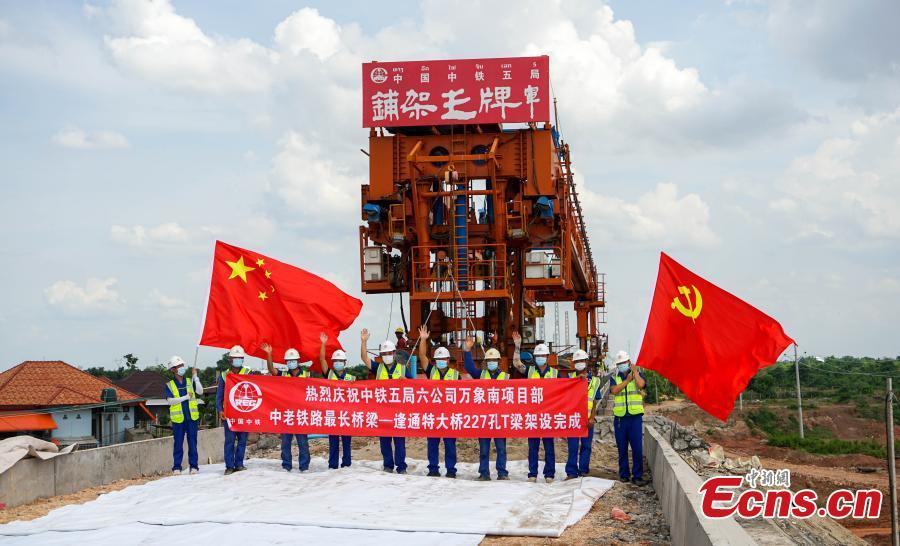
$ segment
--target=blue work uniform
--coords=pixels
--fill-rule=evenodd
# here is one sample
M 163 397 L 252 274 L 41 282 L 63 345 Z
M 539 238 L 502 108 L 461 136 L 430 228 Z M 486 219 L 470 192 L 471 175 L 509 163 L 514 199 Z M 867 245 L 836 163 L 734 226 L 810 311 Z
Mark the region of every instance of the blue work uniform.
M 539 453 L 541 444 L 543 444 L 545 456 L 545 462 L 543 472 L 544 477 L 552 479 L 555 477 L 555 447 L 553 438 L 543 437 L 545 438 L 528 438 L 528 478 L 536 478 L 538 473 Z M 541 372 L 539 368 L 535 365 L 526 369 L 526 378 L 532 378 L 532 374 L 537 378 L 543 378 L 547 379 L 560 377 L 557 370 L 547 365 L 544 372 Z
M 329 455 L 328 462 L 329 468 L 334 469 L 351 466 L 352 437 L 347 435 L 329 435 Z M 356 378 L 344 370 L 337 372 L 333 369 L 328 371 L 327 378 L 331 380 L 346 381 L 352 381 Z M 343 448 L 343 457 L 341 457 L 341 448 Z
M 642 419 L 643 412 L 634 413 L 632 409 L 626 407 L 626 415 L 622 417 L 614 417 L 614 431 L 618 451 L 619 473 L 621 479 L 641 480 L 643 473 Z M 616 372 L 610 379 L 610 388 L 616 385 L 615 376 L 622 381 L 627 377 L 627 373 Z M 632 457 L 632 467 L 629 473 L 628 452 L 629 445 L 631 447 Z M 643 375 L 639 375 L 643 380 Z M 610 396 L 613 396 L 610 390 Z
M 311 459 L 307 434 L 297 434 L 285 433 L 281 435 L 281 453 L 282 467 L 289 472 L 292 468 L 292 461 L 291 452 L 292 444 L 295 438 L 298 446 L 298 468 L 300 472 L 304 472 L 308 470 Z M 294 377 L 307 378 L 312 377 L 309 369 L 298 366 L 295 370 L 291 370 L 281 371 L 279 375 L 283 377 Z
M 383 459 L 383 466 L 385 471 L 393 472 L 396 467 L 397 474 L 406 474 L 407 465 L 406 460 L 405 437 L 379 437 L 380 448 Z M 402 378 L 413 379 L 411 366 L 400 364 L 396 361 L 389 366 L 372 360 L 370 362 L 370 371 L 378 378 L 378 373 L 379 367 L 383 366 L 386 373 L 389 379 L 400 379 Z M 403 366 L 403 373 L 398 373 L 397 366 Z
M 565 469 L 567 476 L 572 478 L 588 475 L 590 462 L 594 430 L 593 426 L 588 425 L 586 435 L 582 437 L 569 437 L 567 441 L 568 454 Z M 596 382 L 596 391 L 593 396 L 594 404 L 598 404 L 602 397 L 602 393 L 599 387 L 600 383 L 600 378 L 594 378 L 589 372 L 587 375 L 589 394 L 591 382 Z M 588 418 L 590 418 L 591 411 L 589 411 Z
M 226 468 L 232 470 L 243 467 L 245 453 L 248 434 L 247 432 L 235 432 L 231 430 L 227 418 L 224 421 L 224 457 Z M 242 367 L 239 372 L 234 372 L 234 366 L 227 371 L 223 372 L 218 375 L 218 385 L 216 397 L 216 401 L 217 411 L 222 412 L 223 408 L 225 391 L 225 375 L 232 373 L 238 373 L 242 375 L 250 374 L 250 370 L 246 367 Z
M 463 355 L 465 368 L 467 372 L 472 378 L 483 379 L 492 379 L 496 380 L 500 378 L 508 379 L 510 376 L 498 368 L 495 372 L 491 372 L 486 369 L 482 371 L 477 368 L 470 352 L 464 352 Z M 491 438 L 479 438 L 479 475 L 482 477 L 490 477 L 490 462 Z M 508 472 L 506 467 L 507 457 L 506 438 L 493 438 L 494 445 L 497 453 L 496 460 L 496 465 L 497 477 L 500 478 L 508 476 Z
M 445 454 L 446 477 L 456 478 L 456 465 L 457 459 L 456 442 L 456 438 L 443 438 Z M 430 475 L 439 475 L 439 451 L 442 438 L 434 437 L 428 437 L 427 442 L 428 470 Z M 434 365 L 429 364 L 426 369 L 426 377 L 433 380 L 459 380 L 459 373 L 455 369 L 448 367 L 443 370 L 441 370 Z
M 192 419 L 192 414 L 189 408 L 189 400 L 181 401 L 183 422 L 179 423 L 172 422 L 172 427 L 174 443 L 173 450 L 173 470 L 181 471 L 184 452 L 184 440 L 186 435 L 188 446 L 188 460 L 190 469 L 199 470 L 197 443 L 199 424 L 199 415 L 197 420 Z M 182 376 L 176 375 L 173 379 L 176 387 L 176 392 L 170 392 L 169 382 L 166 388 L 170 398 L 177 398 L 188 395 L 187 380 Z

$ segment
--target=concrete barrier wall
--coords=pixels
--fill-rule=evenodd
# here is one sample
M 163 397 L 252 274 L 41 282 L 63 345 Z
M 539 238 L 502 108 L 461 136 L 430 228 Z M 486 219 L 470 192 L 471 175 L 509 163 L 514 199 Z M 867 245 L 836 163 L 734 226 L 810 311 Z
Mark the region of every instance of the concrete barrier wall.
M 663 513 L 669 525 L 672 544 L 696 546 L 752 545 L 757 544 L 744 529 L 732 518 L 709 519 L 702 514 L 699 490 L 702 480 L 659 433 L 651 427 L 645 425 L 643 437 L 644 453 L 652 470 L 653 486 L 661 502 Z
M 74 452 L 47 460 L 23 459 L 0 475 L 0 501 L 10 507 L 18 506 L 42 498 L 73 493 L 86 488 L 109 484 L 117 480 L 156 475 L 169 472 L 173 463 L 173 437 L 165 437 L 115 445 Z M 200 464 L 223 461 L 223 428 L 200 430 L 198 437 L 198 452 Z M 186 441 L 183 468 L 188 470 Z

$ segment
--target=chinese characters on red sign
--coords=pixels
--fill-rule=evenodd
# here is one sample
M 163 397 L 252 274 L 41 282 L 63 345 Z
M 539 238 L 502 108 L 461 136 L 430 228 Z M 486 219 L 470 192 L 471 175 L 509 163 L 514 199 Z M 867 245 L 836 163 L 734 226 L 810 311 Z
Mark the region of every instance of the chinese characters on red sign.
M 550 121 L 549 70 L 549 56 L 532 57 L 404 62 L 372 62 L 363 64 L 363 127 L 371 127 L 536 122 Z
M 584 436 L 587 423 L 587 383 L 581 379 L 526 380 L 491 381 L 487 380 L 434 381 L 426 380 L 403 380 L 343 382 L 320 379 L 238 375 L 228 374 L 226 382 L 225 411 L 231 428 L 235 431 L 376 436 L 517 437 L 561 437 Z

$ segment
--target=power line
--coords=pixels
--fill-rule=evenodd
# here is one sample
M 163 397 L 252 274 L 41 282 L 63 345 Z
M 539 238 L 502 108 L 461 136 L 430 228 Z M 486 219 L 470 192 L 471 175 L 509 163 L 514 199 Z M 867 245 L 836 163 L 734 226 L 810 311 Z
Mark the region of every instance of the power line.
M 898 377 L 899 376 L 888 374 L 884 374 L 865 372 L 834 370 L 820 367 L 807 362 L 800 361 L 800 364 L 814 370 L 829 373 L 844 375 L 851 375 L 875 377 L 888 378 Z

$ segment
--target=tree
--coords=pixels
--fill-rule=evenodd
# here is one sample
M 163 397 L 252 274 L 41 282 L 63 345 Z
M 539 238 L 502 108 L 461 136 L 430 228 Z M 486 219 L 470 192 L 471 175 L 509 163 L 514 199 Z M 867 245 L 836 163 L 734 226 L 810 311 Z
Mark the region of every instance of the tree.
M 137 371 L 137 366 L 138 358 L 131 353 L 129 353 L 123 356 L 125 362 L 125 368 L 130 371 Z

